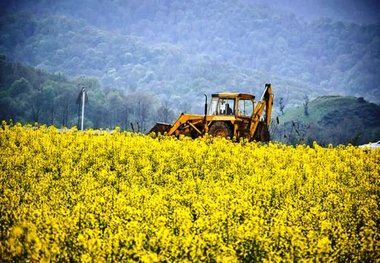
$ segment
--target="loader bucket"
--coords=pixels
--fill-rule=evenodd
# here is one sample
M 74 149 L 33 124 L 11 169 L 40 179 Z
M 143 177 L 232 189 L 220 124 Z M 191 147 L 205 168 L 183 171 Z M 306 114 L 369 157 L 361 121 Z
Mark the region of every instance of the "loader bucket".
M 152 133 L 152 132 L 164 134 L 164 133 L 169 131 L 172 126 L 171 125 L 171 124 L 157 122 L 149 131 L 147 134 Z

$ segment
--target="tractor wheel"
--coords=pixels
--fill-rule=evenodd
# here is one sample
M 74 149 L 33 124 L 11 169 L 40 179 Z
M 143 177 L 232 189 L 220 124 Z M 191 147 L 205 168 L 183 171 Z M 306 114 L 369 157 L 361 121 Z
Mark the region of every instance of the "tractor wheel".
M 267 125 L 262 122 L 259 122 L 253 140 L 264 142 L 266 142 L 270 141 L 270 134 Z
M 218 121 L 214 123 L 213 123 L 209 129 L 209 134 L 214 137 L 221 137 L 228 138 L 228 139 L 232 138 L 232 131 L 231 129 L 226 122 Z

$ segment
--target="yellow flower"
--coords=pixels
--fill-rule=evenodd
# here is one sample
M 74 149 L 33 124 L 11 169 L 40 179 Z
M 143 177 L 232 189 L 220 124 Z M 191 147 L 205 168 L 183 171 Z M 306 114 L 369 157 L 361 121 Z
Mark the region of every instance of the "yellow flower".
M 272 142 L 267 144 L 250 143 L 246 141 L 236 143 L 218 138 L 179 139 L 163 136 L 154 137 L 120 131 L 110 132 L 92 130 L 84 133 L 74 129 L 59 131 L 55 127 L 10 125 L 3 122 L 0 131 L 0 180 L 2 184 L 0 200 L 0 216 L 2 239 L 0 243 L 0 261 L 32 261 L 159 262 L 163 261 L 174 262 L 215 261 L 219 262 L 342 261 L 377 261 L 380 247 L 379 234 L 376 223 L 380 215 L 378 192 L 380 188 L 380 151 L 364 151 L 354 146 L 323 147 L 315 143 L 311 146 L 299 145 L 295 147 Z

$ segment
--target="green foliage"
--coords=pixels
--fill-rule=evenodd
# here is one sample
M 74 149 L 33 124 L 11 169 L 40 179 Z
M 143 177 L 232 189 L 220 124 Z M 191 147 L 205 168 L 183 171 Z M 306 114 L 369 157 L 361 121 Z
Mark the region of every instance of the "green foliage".
M 28 121 L 36 120 L 65 126 L 77 125 L 76 105 L 69 106 L 65 99 L 77 96 L 83 75 L 88 81 L 90 100 L 88 125 L 95 127 L 108 127 L 119 126 L 124 129 L 139 121 L 140 131 L 154 121 L 163 121 L 169 113 L 163 108 L 157 111 L 163 101 L 169 101 L 174 116 L 185 111 L 202 114 L 203 108 L 203 95 L 223 91 L 252 93 L 260 97 L 264 83 L 272 82 L 276 96 L 274 102 L 275 112 L 279 112 L 280 97 L 286 108 L 304 103 L 305 93 L 311 99 L 322 95 L 341 94 L 364 97 L 367 101 L 380 102 L 379 75 L 376 69 L 380 68 L 380 24 L 362 25 L 326 19 L 307 21 L 292 14 L 243 1 L 224 0 L 186 1 L 96 1 L 84 0 L 79 3 L 73 0 L 55 1 L 36 0 L 32 3 L 23 0 L 11 3 L 0 19 L 0 52 L 17 61 L 51 72 L 62 72 L 49 77 L 50 85 L 41 80 L 42 71 L 16 65 L 1 69 L 0 105 L 9 112 L 1 112 L 2 118 L 13 118 Z M 24 108 L 34 109 L 34 113 L 24 117 L 14 110 L 14 99 L 8 98 L 11 85 L 23 77 L 32 85 L 32 94 L 28 94 L 25 99 L 35 102 L 35 106 L 24 103 Z M 140 96 L 151 97 L 153 104 L 146 114 L 139 111 L 136 102 Z M 53 97 L 60 99 L 42 108 L 49 109 L 51 117 L 39 115 L 40 99 L 45 102 Z M 66 83 L 56 92 L 50 92 L 52 86 L 57 87 L 59 83 Z M 66 75 L 75 81 L 67 81 Z M 57 110 L 60 115 L 58 122 L 56 114 Z M 108 99 L 114 102 L 108 105 Z
M 377 117 L 380 116 L 380 106 L 366 101 L 362 98 L 335 96 L 323 96 L 309 102 L 308 107 L 308 115 L 304 115 L 304 108 L 300 107 L 290 108 L 286 110 L 284 115 L 280 116 L 280 125 L 276 126 L 273 134 L 275 139 L 281 141 L 295 144 L 302 142 L 311 144 L 314 140 L 324 145 L 332 144 L 336 145 L 350 143 L 354 145 L 362 144 L 371 141 L 379 141 L 380 119 Z
M 76 104 L 77 97 L 82 87 L 86 88 L 87 93 L 89 100 L 85 107 L 85 128 L 113 128 L 118 126 L 124 129 L 130 129 L 130 123 L 134 123 L 138 127 L 138 131 L 143 131 L 149 128 L 156 116 L 161 116 L 159 113 L 155 114 L 155 108 L 159 106 L 159 102 L 154 100 L 152 93 L 142 92 L 138 92 L 126 95 L 124 92 L 118 89 L 104 88 L 96 78 L 81 76 L 72 81 L 68 80 L 62 73 L 52 74 L 16 63 L 9 62 L 4 56 L 1 56 L 0 65 L 0 88 L 0 119 L 28 123 L 42 123 L 59 127 L 70 127 L 78 125 L 79 121 L 79 111 L 80 105 Z M 169 112 L 170 108 L 166 105 Z M 171 114 L 168 118 L 172 118 Z
M 85 75 L 97 77 L 102 85 L 131 92 L 140 91 L 151 91 L 164 100 L 170 100 L 177 95 L 188 101 L 205 93 L 212 93 L 223 89 L 260 94 L 262 83 L 272 82 L 278 94 L 290 104 L 301 104 L 305 93 L 311 98 L 332 93 L 362 96 L 371 101 L 379 101 L 379 77 L 375 69 L 380 67 L 379 54 L 379 25 L 365 25 L 349 24 L 326 19 L 307 22 L 294 15 L 241 1 L 224 0 L 214 1 L 115 1 L 108 3 L 101 1 L 68 1 L 52 3 L 40 0 L 29 4 L 25 1 L 16 6 L 8 15 L 1 17 L 1 28 L 2 38 L 0 50 L 12 58 L 54 72 L 59 71 L 74 77 Z M 191 110 L 202 109 L 202 103 L 196 103 Z M 182 110 L 176 105 L 176 112 Z

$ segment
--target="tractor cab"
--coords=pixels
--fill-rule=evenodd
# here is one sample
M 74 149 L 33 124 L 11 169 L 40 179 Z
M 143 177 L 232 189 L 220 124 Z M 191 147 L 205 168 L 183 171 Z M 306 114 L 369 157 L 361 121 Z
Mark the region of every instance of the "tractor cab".
M 253 113 L 254 105 L 254 96 L 249 94 L 231 93 L 219 93 L 217 94 L 212 94 L 211 102 L 208 111 L 208 115 L 231 115 L 236 117 L 240 116 L 241 117 L 251 117 Z

